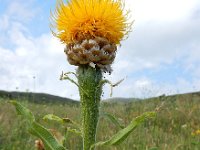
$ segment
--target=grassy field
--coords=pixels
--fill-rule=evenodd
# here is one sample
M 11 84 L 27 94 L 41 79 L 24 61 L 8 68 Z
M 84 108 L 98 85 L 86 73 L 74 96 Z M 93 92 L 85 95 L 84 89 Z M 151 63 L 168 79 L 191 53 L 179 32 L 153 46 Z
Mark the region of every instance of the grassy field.
M 125 103 L 121 102 L 103 102 L 101 105 L 101 112 L 109 112 L 120 118 L 126 126 L 135 117 L 143 113 L 143 112 L 155 110 L 158 106 L 163 105 L 163 106 L 155 119 L 146 122 L 138 128 L 121 144 L 115 147 L 101 147 L 96 149 L 101 150 L 200 150 L 200 135 L 193 133 L 200 129 L 200 93 L 194 93 L 192 94 L 186 94 L 167 97 L 163 96 L 146 100 L 138 101 L 129 101 Z M 4 98 L 0 98 L 0 150 L 34 150 L 34 141 L 36 138 L 28 134 L 25 122 L 19 115 L 18 117 L 13 106 L 8 103 L 8 99 Z M 65 130 L 58 124 L 53 122 L 49 123 L 45 122 L 42 117 L 47 114 L 54 114 L 63 117 L 68 117 L 80 123 L 80 116 L 79 105 L 59 103 L 42 103 L 44 104 L 29 102 L 26 100 L 21 101 L 21 103 L 30 109 L 36 117 L 37 121 L 44 125 L 46 127 L 59 130 L 59 132 L 63 132 Z M 106 140 L 119 130 L 119 127 L 115 126 L 111 121 L 105 118 L 101 118 L 99 124 L 98 128 L 97 141 Z M 67 133 L 67 141 L 64 145 L 70 150 L 81 150 L 81 138 L 71 133 Z

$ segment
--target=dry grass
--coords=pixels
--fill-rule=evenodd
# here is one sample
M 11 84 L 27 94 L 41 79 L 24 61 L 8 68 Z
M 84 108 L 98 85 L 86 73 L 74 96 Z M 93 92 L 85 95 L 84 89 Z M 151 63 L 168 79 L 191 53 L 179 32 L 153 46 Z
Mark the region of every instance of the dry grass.
M 168 97 L 161 97 L 147 100 L 125 103 L 102 103 L 101 107 L 101 111 L 109 112 L 122 119 L 125 125 L 126 125 L 135 117 L 147 111 L 151 111 L 163 103 L 165 104 L 155 119 L 147 122 L 132 133 L 127 140 L 126 140 L 120 145 L 116 147 L 102 147 L 97 150 L 200 150 L 200 135 L 192 135 L 192 133 L 200 128 L 200 95 L 190 94 L 187 95 L 183 95 Z M 17 116 L 13 106 L 10 105 L 6 100 L 0 99 L 0 149 L 5 150 L 34 150 L 34 143 L 35 137 L 30 136 L 27 132 L 24 120 L 18 116 Z M 47 114 L 54 114 L 63 117 L 68 117 L 80 123 L 80 112 L 78 106 L 58 104 L 60 103 L 52 104 L 42 104 L 28 103 L 26 100 L 21 102 L 28 107 L 35 115 L 37 120 L 45 126 L 49 128 L 55 128 L 62 132 L 63 132 L 63 128 L 58 123 L 52 123 L 50 125 L 42 120 L 42 117 Z M 120 129 L 117 127 L 108 120 L 104 118 L 101 118 L 99 123 L 97 140 L 106 140 Z M 77 150 L 81 149 L 81 139 L 72 133 L 67 135 L 68 140 L 65 144 L 69 150 Z

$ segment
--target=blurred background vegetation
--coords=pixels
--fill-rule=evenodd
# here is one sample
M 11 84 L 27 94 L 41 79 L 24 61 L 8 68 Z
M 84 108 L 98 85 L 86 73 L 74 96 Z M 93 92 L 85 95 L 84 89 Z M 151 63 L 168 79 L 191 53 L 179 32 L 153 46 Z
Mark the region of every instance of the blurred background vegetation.
M 140 99 L 128 98 L 130 99 L 116 98 L 102 101 L 100 110 L 103 112 L 108 112 L 115 115 L 124 125 L 128 125 L 133 118 L 145 112 L 154 110 L 160 106 L 162 106 L 156 118 L 152 120 L 147 121 L 133 132 L 123 143 L 115 147 L 99 147 L 98 150 L 200 150 L 200 132 L 196 132 L 200 129 L 200 92 L 184 94 L 169 96 L 162 95 L 162 96 L 146 99 Z M 15 108 L 7 102 L 12 99 L 19 101 L 33 112 L 36 117 L 37 121 L 46 127 L 51 129 L 55 129 L 62 134 L 64 133 L 64 128 L 56 122 L 45 122 L 42 118 L 47 114 L 53 114 L 62 117 L 67 117 L 77 122 L 80 122 L 80 117 L 79 102 L 69 99 L 41 93 L 13 92 L 0 91 L 0 150 L 35 150 L 34 141 L 37 139 L 29 134 L 25 125 L 25 121 L 19 115 L 18 117 Z M 118 131 L 119 127 L 115 125 L 109 120 L 102 117 L 99 122 L 97 137 L 97 141 L 109 139 L 112 135 Z M 81 150 L 82 142 L 80 137 L 72 133 L 66 133 L 67 140 L 64 145 L 70 150 Z

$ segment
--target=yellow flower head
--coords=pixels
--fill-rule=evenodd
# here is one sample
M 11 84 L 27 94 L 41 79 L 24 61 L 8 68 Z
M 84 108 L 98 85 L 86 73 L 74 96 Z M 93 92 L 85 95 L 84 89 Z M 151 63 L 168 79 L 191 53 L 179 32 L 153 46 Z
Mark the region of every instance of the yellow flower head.
M 123 12 L 123 8 L 124 6 L 122 0 L 72 0 L 67 2 L 66 4 L 59 0 L 56 10 L 54 15 L 51 15 L 53 27 L 57 29 L 52 33 L 59 38 L 63 42 L 67 44 L 76 41 L 80 41 L 86 39 L 92 39 L 96 37 L 100 37 L 105 38 L 112 43 L 119 44 L 124 37 L 130 30 L 131 23 L 127 23 L 127 19 L 128 11 L 125 15 Z

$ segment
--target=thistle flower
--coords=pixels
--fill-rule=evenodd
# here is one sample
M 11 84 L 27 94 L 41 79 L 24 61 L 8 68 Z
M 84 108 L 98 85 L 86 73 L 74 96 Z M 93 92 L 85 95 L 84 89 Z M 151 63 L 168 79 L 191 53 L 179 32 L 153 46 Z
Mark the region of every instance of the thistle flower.
M 122 0 L 73 0 L 69 1 L 65 4 L 64 2 L 60 0 L 57 5 L 55 13 L 51 15 L 52 21 L 52 30 L 54 35 L 59 38 L 62 42 L 66 44 L 65 54 L 66 53 L 70 64 L 79 66 L 80 65 L 90 64 L 92 63 L 96 65 L 101 68 L 110 65 L 114 61 L 115 55 L 117 48 L 117 44 L 126 37 L 130 30 L 131 23 L 128 23 L 127 20 L 128 12 L 123 13 L 124 7 Z
M 116 53 L 117 49 L 117 45 L 126 37 L 130 30 L 131 23 L 128 23 L 127 20 L 128 12 L 123 13 L 124 7 L 122 0 L 73 0 L 69 1 L 65 4 L 62 0 L 59 0 L 56 9 L 55 14 L 51 14 L 52 22 L 52 31 L 55 36 L 59 38 L 62 42 L 66 44 L 65 52 L 67 56 L 69 63 L 73 65 L 79 66 L 76 73 L 76 76 L 78 80 L 78 83 L 66 77 L 68 79 L 79 87 L 79 91 L 81 104 L 81 117 L 82 123 L 81 128 L 81 132 L 83 140 L 83 150 L 94 150 L 94 144 L 96 140 L 96 131 L 98 122 L 99 114 L 99 108 L 102 91 L 102 86 L 109 81 L 105 80 L 102 80 L 102 70 L 107 72 L 111 72 L 111 68 L 110 66 L 114 60 Z

